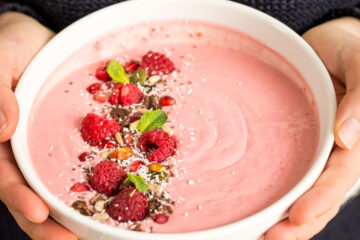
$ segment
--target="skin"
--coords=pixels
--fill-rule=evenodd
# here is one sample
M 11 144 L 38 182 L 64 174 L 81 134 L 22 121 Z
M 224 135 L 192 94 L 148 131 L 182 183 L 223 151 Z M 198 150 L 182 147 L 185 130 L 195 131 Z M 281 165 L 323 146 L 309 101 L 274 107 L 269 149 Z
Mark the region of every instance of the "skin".
M 348 118 L 360 119 L 360 76 L 360 71 L 357 67 L 360 63 L 360 21 L 350 17 L 334 20 L 318 26 L 305 33 L 303 37 L 316 51 L 325 64 L 332 76 L 338 99 L 339 107 L 334 131 L 337 145 L 330 157 L 325 170 L 312 188 L 295 202 L 289 211 L 289 217 L 271 228 L 265 235 L 265 240 L 307 240 L 322 230 L 325 226 L 337 213 L 348 190 L 353 186 L 360 175 L 360 142 L 356 141 L 358 136 L 356 132 L 354 142 L 344 141 L 340 133 Z M 58 224 L 49 217 L 49 210 L 45 203 L 29 188 L 16 165 L 8 140 L 12 135 L 17 125 L 19 110 L 13 90 L 26 66 L 43 45 L 53 37 L 54 33 L 29 17 L 19 13 L 8 12 L 0 15 L 0 61 L 2 65 L 0 72 L 0 109 L 3 113 L 3 119 L 0 118 L 0 167 L 0 198 L 6 205 L 18 224 L 32 239 L 61 240 L 78 239 L 73 234 Z

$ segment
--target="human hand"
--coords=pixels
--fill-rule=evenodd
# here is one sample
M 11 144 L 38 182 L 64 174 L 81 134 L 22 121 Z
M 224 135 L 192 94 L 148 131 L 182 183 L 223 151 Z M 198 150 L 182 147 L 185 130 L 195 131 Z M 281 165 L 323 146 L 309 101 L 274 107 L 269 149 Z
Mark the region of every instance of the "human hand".
M 0 143 L 0 163 L 0 198 L 5 204 L 21 228 L 33 239 L 60 240 L 64 240 L 77 239 L 74 235 L 51 219 L 49 217 L 49 210 L 45 203 L 28 187 L 22 175 L 18 169 L 11 150 L 9 142 L 5 142 L 10 138 L 16 127 L 18 120 L 19 110 L 16 99 L 12 91 L 15 87 L 22 73 L 27 65 L 33 57 L 46 42 L 51 39 L 54 34 L 49 30 L 31 18 L 19 13 L 8 12 L 0 15 L 0 60 L 1 64 L 0 73 Z
M 338 104 L 338 109 L 335 126 L 335 141 L 337 146 L 332 153 L 323 172 L 312 188 L 297 200 L 289 210 L 289 217 L 271 228 L 265 236 L 265 240 L 308 240 L 323 229 L 326 225 L 337 213 L 344 200 L 346 194 L 354 185 L 360 176 L 360 143 L 358 140 L 360 136 L 360 27 L 360 21 L 354 18 L 348 17 L 331 21 L 314 28 L 305 33 L 303 37 L 313 48 L 318 54 L 325 64 L 331 75 L 337 96 Z

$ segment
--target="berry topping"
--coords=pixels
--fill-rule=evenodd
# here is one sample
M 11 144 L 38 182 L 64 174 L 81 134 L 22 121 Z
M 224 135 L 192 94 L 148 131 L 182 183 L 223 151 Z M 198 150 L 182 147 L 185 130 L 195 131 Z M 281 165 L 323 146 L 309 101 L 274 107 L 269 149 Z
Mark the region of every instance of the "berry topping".
M 94 94 L 95 93 L 101 88 L 101 84 L 99 83 L 95 83 L 91 85 L 87 88 L 87 90 L 90 94 Z
M 118 194 L 117 194 L 108 207 L 107 212 L 112 218 L 121 222 L 136 221 L 140 221 L 144 219 L 147 215 L 148 211 L 148 201 L 145 195 L 132 187 L 130 188 L 125 188 Z
M 148 70 L 147 71 L 149 76 L 154 75 L 163 75 L 170 74 L 175 70 L 175 66 L 173 62 L 163 54 L 155 52 L 150 51 L 145 55 L 143 56 L 141 65 L 139 68 Z
M 119 187 L 123 182 L 126 178 L 126 173 L 122 167 L 117 163 L 113 161 L 107 160 L 101 162 L 95 166 L 91 176 L 90 183 L 93 189 L 100 193 L 107 194 L 105 195 L 111 196 L 115 194 L 119 191 Z
M 69 189 L 73 192 L 81 192 L 88 191 L 90 190 L 90 186 L 86 184 L 79 182 L 77 183 L 76 183 Z
M 134 61 L 129 61 L 131 62 L 126 63 L 124 67 L 126 73 L 132 73 L 134 72 L 139 68 L 140 64 L 138 62 Z
M 108 98 L 105 92 L 103 91 L 97 91 L 94 95 L 93 99 L 98 102 L 102 103 L 106 102 Z
M 130 172 L 135 172 L 143 165 L 144 165 L 146 164 L 142 161 L 137 161 L 133 162 L 130 166 Z
M 89 144 L 93 146 L 98 146 L 101 142 L 107 138 L 113 137 L 115 133 L 120 131 L 121 127 L 120 126 L 117 122 L 113 120 L 109 120 L 102 116 L 98 115 L 94 113 L 90 113 L 85 116 L 85 117 L 82 122 L 81 131 L 82 138 Z
M 132 84 L 126 84 L 122 86 L 121 91 L 121 102 L 122 106 L 129 106 L 133 104 L 140 103 L 142 100 L 144 96 L 144 95 L 136 85 Z
M 113 140 L 105 140 L 103 141 L 102 141 L 99 147 L 102 149 L 111 149 L 116 147 L 117 145 L 117 143 Z
M 165 224 L 168 220 L 168 216 L 167 216 L 163 214 L 157 214 L 154 218 L 153 220 L 157 223 L 160 224 Z
M 115 88 L 112 92 L 109 99 L 110 104 L 115 105 L 119 105 L 120 103 L 120 94 L 121 88 Z
M 142 134 L 138 141 L 137 146 L 140 150 L 147 153 L 152 152 L 155 148 L 155 151 L 149 156 L 148 157 L 149 161 L 154 162 L 159 162 L 159 163 L 165 160 L 174 153 L 176 147 L 176 143 L 174 139 L 170 137 L 171 136 L 167 133 L 161 130 L 151 130 L 147 132 L 143 134 Z
M 96 70 L 96 74 L 95 75 L 97 79 L 104 81 L 110 81 L 111 79 L 108 73 L 107 72 L 106 66 L 102 66 L 100 67 Z
M 172 106 L 172 105 L 176 104 L 176 100 L 173 98 L 169 96 L 165 96 L 160 99 L 160 103 L 162 107 L 168 106 Z
M 79 161 L 82 162 L 89 161 L 94 159 L 94 157 L 91 153 L 87 152 L 84 152 L 78 156 Z

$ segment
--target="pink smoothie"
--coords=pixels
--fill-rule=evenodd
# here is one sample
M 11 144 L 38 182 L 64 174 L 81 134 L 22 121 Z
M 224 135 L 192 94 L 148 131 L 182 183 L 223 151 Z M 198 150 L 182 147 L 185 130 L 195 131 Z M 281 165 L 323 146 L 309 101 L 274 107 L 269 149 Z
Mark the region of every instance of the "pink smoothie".
M 100 106 L 84 89 L 96 80 L 92 76 L 101 61 L 113 55 L 121 62 L 139 58 L 150 50 L 164 53 L 174 62 L 177 70 L 168 80 L 169 94 L 176 99 L 177 104 L 166 109 L 177 140 L 177 154 L 173 161 L 175 175 L 166 186 L 166 190 L 176 202 L 173 213 L 166 224 L 162 225 L 149 222 L 155 233 L 174 233 L 196 231 L 217 227 L 243 219 L 267 207 L 279 199 L 299 182 L 313 163 L 318 149 L 319 123 L 316 103 L 307 86 L 295 69 L 281 57 L 262 44 L 246 35 L 224 27 L 201 22 L 180 20 L 142 24 L 124 29 L 80 50 L 58 69 L 42 88 L 32 110 L 28 137 L 31 156 L 35 168 L 43 182 L 51 192 L 69 205 L 77 197 L 81 198 L 82 194 L 69 192 L 69 187 L 84 177 L 78 155 L 89 148 L 82 139 L 79 132 L 82 117 L 91 111 L 100 112 Z M 98 157 L 86 165 L 94 165 L 100 160 Z

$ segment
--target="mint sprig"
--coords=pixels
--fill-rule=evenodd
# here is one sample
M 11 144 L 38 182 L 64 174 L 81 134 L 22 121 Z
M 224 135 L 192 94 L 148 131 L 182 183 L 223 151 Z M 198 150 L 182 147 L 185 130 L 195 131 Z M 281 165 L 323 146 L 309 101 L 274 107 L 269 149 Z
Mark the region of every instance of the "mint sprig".
M 141 192 L 145 192 L 149 187 L 147 183 L 145 182 L 144 178 L 140 176 L 136 176 L 130 173 L 128 173 L 127 176 L 128 180 L 134 184 L 136 189 Z
M 144 133 L 145 132 L 150 131 L 148 130 L 158 129 L 162 128 L 165 123 L 166 123 L 168 118 L 165 112 L 159 109 L 157 110 L 149 111 L 140 118 L 138 125 L 138 130 Z
M 107 71 L 107 72 L 113 81 L 121 83 L 130 83 L 130 80 L 125 71 L 123 67 L 120 63 L 115 60 L 111 60 L 108 64 L 106 69 Z

